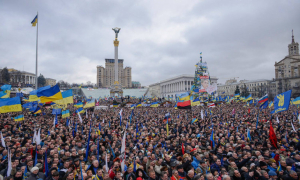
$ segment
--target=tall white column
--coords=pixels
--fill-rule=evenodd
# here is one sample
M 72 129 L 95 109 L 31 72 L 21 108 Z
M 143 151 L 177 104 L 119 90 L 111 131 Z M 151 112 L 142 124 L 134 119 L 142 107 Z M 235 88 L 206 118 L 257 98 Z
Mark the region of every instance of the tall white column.
M 115 82 L 118 82 L 118 46 L 115 46 Z

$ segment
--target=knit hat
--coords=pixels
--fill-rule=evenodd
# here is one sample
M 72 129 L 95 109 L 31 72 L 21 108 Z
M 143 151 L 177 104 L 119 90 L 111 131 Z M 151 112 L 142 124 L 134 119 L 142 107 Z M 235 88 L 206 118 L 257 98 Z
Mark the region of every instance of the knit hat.
M 277 173 L 274 171 L 270 170 L 268 173 L 269 176 L 277 176 Z
M 34 167 L 31 169 L 31 173 L 32 173 L 36 170 L 40 170 L 39 169 L 38 167 Z

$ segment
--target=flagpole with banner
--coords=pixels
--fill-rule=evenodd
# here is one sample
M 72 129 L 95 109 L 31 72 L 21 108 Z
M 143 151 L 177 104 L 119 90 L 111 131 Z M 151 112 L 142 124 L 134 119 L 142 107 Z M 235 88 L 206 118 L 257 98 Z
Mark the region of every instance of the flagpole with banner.
M 35 88 L 37 91 L 38 87 L 38 11 L 37 14 L 31 23 L 33 27 L 37 26 L 36 37 L 36 77 L 35 86 L 36 86 Z

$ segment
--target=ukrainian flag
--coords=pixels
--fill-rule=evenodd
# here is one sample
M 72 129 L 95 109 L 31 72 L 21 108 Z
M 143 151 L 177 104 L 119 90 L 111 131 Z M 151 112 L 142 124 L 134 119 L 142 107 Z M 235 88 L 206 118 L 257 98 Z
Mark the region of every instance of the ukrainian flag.
M 35 27 L 38 21 L 38 15 L 36 15 L 34 19 L 33 19 L 31 23 L 33 27 Z
M 33 114 L 37 114 L 41 113 L 41 111 L 40 107 L 37 107 L 35 111 L 34 110 Z
M 200 105 L 200 101 L 198 96 L 195 100 L 193 100 L 191 105 L 194 106 Z
M 251 94 L 248 96 L 247 96 L 245 100 L 249 101 L 253 99 Z
M 16 122 L 21 121 L 25 120 L 24 119 L 24 115 L 21 115 L 14 117 L 14 119 Z
M 269 108 L 273 107 L 274 103 L 273 105 L 273 101 L 271 101 L 268 106 Z
M 77 113 L 79 112 L 80 114 L 85 112 L 81 106 L 80 108 L 76 110 L 76 114 Z
M 66 118 L 70 116 L 70 114 L 69 110 L 65 110 L 67 111 L 62 111 L 62 118 Z
M 193 118 L 192 123 L 197 122 L 199 120 L 197 118 Z
M 140 103 L 136 104 L 136 107 L 141 107 L 142 105 L 143 104 Z
M 56 83 L 56 85 L 48 89 L 42 91 L 38 91 L 37 94 L 37 95 L 40 99 L 41 103 L 44 103 L 53 101 L 63 99 L 62 94 L 60 91 L 59 87 Z
M 177 102 L 174 107 L 175 109 L 179 109 L 177 107 Z
M 134 104 L 133 104 L 131 105 L 131 109 L 133 109 L 137 106 Z
M 27 101 L 31 102 L 35 101 L 39 101 L 41 99 L 37 96 L 37 92 L 40 91 L 42 91 L 50 88 L 51 87 L 49 84 L 48 86 L 42 87 L 36 90 L 31 91 L 29 96 L 29 100 Z
M 78 107 L 83 107 L 83 103 L 82 102 L 78 102 L 80 103 L 74 104 L 74 107 L 80 108 Z
M 54 101 L 54 103 L 58 104 L 62 104 L 66 105 L 69 104 L 74 103 L 73 100 L 73 95 L 72 90 L 69 90 L 62 92 L 62 95 L 63 99 Z
M 15 112 L 17 112 L 22 111 L 21 100 L 20 102 L 20 97 L 14 97 L 16 98 L 11 98 L 1 99 L 0 102 L 0 113 Z
M 240 97 L 240 94 L 238 93 L 236 94 L 235 95 L 236 98 Z
M 282 171 L 282 167 L 281 166 L 280 161 L 278 161 L 279 163 L 277 170 L 278 172 Z
M 95 100 L 94 99 L 90 101 L 85 104 L 84 108 L 88 108 L 96 106 L 95 105 Z
M 150 107 L 158 107 L 159 106 L 158 102 L 155 102 L 151 103 Z
M 3 85 L 2 87 L 1 85 L 1 90 L 3 91 L 0 91 L 0 98 L 10 98 L 11 86 L 12 85 Z
M 120 105 L 117 103 L 113 103 L 113 107 L 118 107 Z
M 296 105 L 300 104 L 300 97 L 296 97 L 298 98 L 296 98 L 291 102 L 295 105 Z

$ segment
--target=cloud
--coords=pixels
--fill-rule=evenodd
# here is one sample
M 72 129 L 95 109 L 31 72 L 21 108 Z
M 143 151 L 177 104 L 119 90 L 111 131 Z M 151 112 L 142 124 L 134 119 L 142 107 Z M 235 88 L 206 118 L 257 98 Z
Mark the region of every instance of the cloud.
M 188 2 L 181 0 L 169 1 L 135 1 L 131 0 L 125 1 L 85 1 L 75 0 L 71 2 L 67 1 L 2 1 L 0 5 L 0 14 L 2 18 L 0 52 L 1 67 L 14 68 L 31 72 L 35 72 L 36 29 L 30 23 L 38 10 L 39 14 L 39 65 L 38 69 L 44 76 L 73 83 L 78 83 L 90 81 L 96 84 L 96 65 L 105 65 L 104 58 L 114 58 L 114 49 L 113 44 L 114 34 L 111 28 L 116 27 L 121 27 L 120 35 L 119 58 L 125 59 L 124 66 L 132 66 L 132 80 L 139 81 L 145 86 L 181 74 L 193 74 L 194 66 L 199 60 L 199 53 L 203 51 L 203 60 L 208 62 L 210 74 L 219 78 L 220 83 L 231 77 L 238 77 L 251 80 L 264 78 L 269 79 L 274 78 L 274 63 L 284 58 L 287 54 L 287 46 L 291 41 L 291 30 L 294 29 L 295 40 L 299 42 L 300 36 L 300 25 L 297 20 L 300 14 L 297 8 L 300 4 L 299 0 L 286 2 L 266 0 L 267 1 L 200 1 L 192 0 Z

